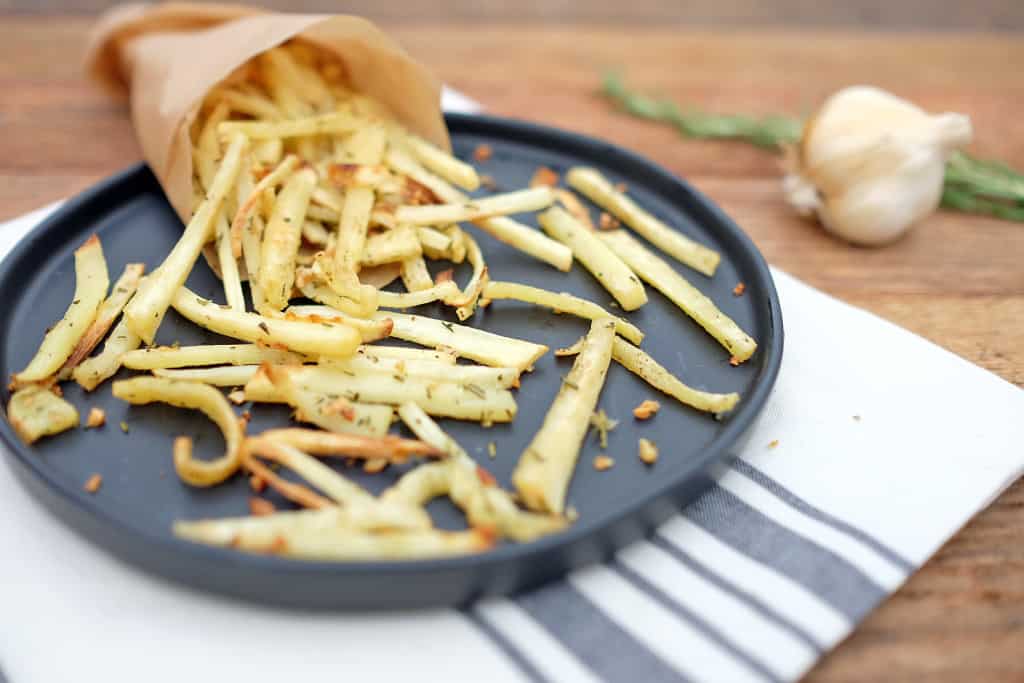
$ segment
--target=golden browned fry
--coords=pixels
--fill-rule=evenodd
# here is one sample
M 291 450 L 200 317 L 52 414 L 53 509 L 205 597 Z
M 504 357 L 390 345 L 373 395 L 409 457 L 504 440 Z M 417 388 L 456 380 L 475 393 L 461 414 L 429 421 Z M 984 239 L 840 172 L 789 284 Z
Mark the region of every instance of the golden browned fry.
M 254 186 L 240 203 L 231 223 L 231 238 L 232 248 L 235 258 L 239 257 L 241 253 L 243 231 L 251 220 L 255 209 L 261 197 L 267 191 L 286 181 L 300 164 L 300 160 L 296 155 L 288 154 L 275 169 L 266 175 Z
M 61 319 L 46 334 L 36 353 L 25 369 L 14 375 L 13 380 L 16 387 L 45 380 L 59 371 L 66 361 L 70 358 L 96 318 L 106 295 L 109 284 L 107 267 L 99 239 L 93 234 L 75 253 L 76 288 L 73 299 Z
M 278 442 L 287 444 L 312 455 L 347 457 L 366 459 L 386 459 L 389 463 L 400 464 L 412 457 L 431 458 L 441 457 L 445 454 L 435 446 L 419 440 L 402 438 L 394 435 L 371 437 L 353 434 L 341 434 L 309 429 L 292 428 L 266 430 L 259 436 Z
M 41 386 L 28 386 L 13 393 L 7 408 L 7 416 L 13 428 L 22 440 L 30 444 L 45 436 L 57 434 L 79 425 L 79 414 L 76 408 L 47 387 Z
M 154 377 L 136 377 L 131 379 L 118 381 L 113 384 L 113 395 L 132 404 L 142 405 L 154 402 L 162 402 L 178 407 L 200 410 L 221 429 L 226 442 L 225 453 L 213 461 L 200 461 L 192 458 L 192 442 L 188 437 L 179 437 L 174 444 L 174 464 L 179 477 L 188 484 L 199 487 L 209 487 L 224 481 L 238 470 L 241 462 L 242 443 L 244 438 L 244 424 L 235 415 L 229 402 L 218 390 L 205 384 Z
M 123 316 L 111 332 L 100 353 L 81 362 L 72 372 L 73 379 L 87 391 L 91 391 L 104 381 L 115 374 L 121 366 L 121 356 L 125 353 L 137 349 L 141 342 L 141 338 L 129 329 Z
M 246 451 L 243 461 L 243 466 L 255 477 L 287 499 L 301 506 L 312 509 L 320 509 L 336 507 L 334 502 L 316 493 L 306 486 L 286 480 L 276 474 L 272 470 Z
M 101 305 L 94 320 L 76 345 L 74 350 L 60 371 L 62 378 L 70 377 L 72 370 L 88 357 L 110 329 L 128 301 L 136 290 L 143 274 L 145 265 L 140 263 L 127 264 L 119 279 L 115 282 L 111 293 Z

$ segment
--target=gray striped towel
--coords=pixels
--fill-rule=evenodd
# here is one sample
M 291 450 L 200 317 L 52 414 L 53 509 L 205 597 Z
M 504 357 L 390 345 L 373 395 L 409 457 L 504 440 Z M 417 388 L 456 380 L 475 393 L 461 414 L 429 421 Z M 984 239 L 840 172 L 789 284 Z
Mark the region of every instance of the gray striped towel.
M 285 676 L 324 680 L 569 681 L 791 681 L 799 678 L 957 530 L 1024 471 L 1024 392 L 910 333 L 835 300 L 776 270 L 774 274 L 787 322 L 787 349 L 777 386 L 745 452 L 737 453 L 703 497 L 648 538 L 622 551 L 611 562 L 572 573 L 568 578 L 515 598 L 489 600 L 464 611 L 444 609 L 393 614 L 311 614 L 240 604 L 169 585 L 119 564 L 40 511 L 5 468 L 0 468 L 0 546 L 9 560 L 0 564 L 0 666 L 14 683 L 85 681 L 281 680 Z M 44 216 L 38 212 L 0 227 L 0 255 Z

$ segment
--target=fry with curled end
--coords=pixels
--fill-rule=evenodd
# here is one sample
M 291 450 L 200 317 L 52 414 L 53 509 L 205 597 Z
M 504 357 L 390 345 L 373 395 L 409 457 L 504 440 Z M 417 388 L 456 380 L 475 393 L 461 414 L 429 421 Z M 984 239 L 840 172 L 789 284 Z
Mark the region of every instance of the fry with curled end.
M 717 414 L 728 412 L 733 409 L 740 399 L 739 395 L 735 393 L 722 394 L 705 392 L 689 387 L 642 350 L 621 339 L 616 339 L 613 348 L 613 358 L 623 366 L 643 379 L 650 385 L 675 398 L 682 403 L 696 409 Z
M 421 465 L 410 470 L 404 474 L 391 486 L 381 494 L 382 500 L 401 501 L 412 505 L 423 506 L 438 497 L 448 495 L 451 489 L 451 469 L 450 462 L 445 461 Z
M 424 289 L 402 293 L 382 291 L 378 293 L 378 305 L 382 308 L 406 309 L 438 301 L 447 301 L 460 298 L 462 294 L 455 282 L 448 280 Z
M 406 288 L 410 292 L 420 291 L 432 288 L 434 284 L 424 260 L 421 255 L 402 260 L 400 264 L 401 270 L 401 277 Z
M 404 528 L 405 519 L 393 519 L 389 516 L 380 514 L 382 508 L 378 506 L 357 505 L 343 507 L 335 506 L 318 509 L 283 511 L 261 517 L 245 516 L 189 521 L 177 520 L 173 526 L 173 533 L 180 538 L 210 545 L 248 549 L 259 548 L 272 548 L 284 534 L 329 534 L 343 529 L 353 531 L 384 531 Z M 385 514 L 390 511 L 384 507 Z
M 448 454 L 448 495 L 465 513 L 471 526 L 493 530 L 503 537 L 524 542 L 565 529 L 567 521 L 559 516 L 530 513 L 517 508 L 510 494 L 497 486 L 492 475 L 480 466 L 415 403 L 406 403 L 399 407 L 399 414 L 405 424 L 423 441 L 431 444 Z M 400 479 L 393 489 L 381 495 L 385 500 L 408 495 L 421 497 L 440 491 L 440 475 L 432 472 L 416 481 L 404 482 Z M 414 470 L 402 479 L 413 476 Z
M 153 376 L 176 380 L 194 382 L 220 387 L 235 387 L 244 386 L 259 369 L 260 365 L 234 365 L 203 368 L 183 368 L 171 369 L 157 368 L 152 370 Z
M 435 349 L 426 349 L 407 347 L 402 347 L 374 344 L 361 346 L 357 351 L 357 355 L 363 357 L 430 361 L 448 365 L 455 365 L 458 358 L 457 352 L 448 347 L 442 347 Z
M 236 472 L 241 463 L 244 434 L 244 423 L 236 417 L 227 399 L 216 389 L 208 385 L 156 377 L 136 377 L 131 379 L 115 381 L 112 388 L 114 396 L 138 406 L 156 402 L 166 403 L 178 407 L 200 410 L 218 426 L 224 435 L 226 446 L 224 455 L 212 461 L 200 461 L 192 458 L 191 440 L 176 440 L 174 450 L 174 465 L 179 477 L 188 484 L 199 487 L 208 487 L 222 482 Z
M 464 321 L 472 317 L 482 290 L 489 280 L 488 269 L 480 249 L 475 240 L 468 235 L 464 235 L 464 242 L 466 246 L 467 258 L 473 268 L 472 276 L 462 291 L 461 296 L 445 301 L 450 305 L 456 305 L 456 315 L 460 321 Z
M 611 318 L 615 320 L 617 333 L 637 344 L 643 340 L 644 334 L 635 326 L 624 319 L 613 316 L 607 311 L 597 304 L 567 293 L 556 293 L 527 285 L 510 282 L 497 282 L 491 281 L 483 289 L 484 298 L 495 300 L 511 299 L 542 306 L 553 309 L 559 313 L 568 313 L 585 319 L 594 320 L 602 318 Z
M 643 285 L 637 277 L 615 252 L 610 248 L 593 232 L 589 230 L 562 208 L 555 207 L 540 215 L 539 221 L 546 232 L 551 236 L 569 247 L 577 260 L 598 279 L 601 284 L 616 300 L 624 310 L 630 311 L 638 309 L 648 301 Z
M 57 434 L 77 426 L 79 422 L 79 413 L 73 405 L 54 393 L 50 388 L 41 386 L 28 386 L 13 393 L 7 407 L 7 417 L 18 436 L 28 445 L 45 436 Z
M 177 292 L 183 285 L 204 246 L 212 237 L 214 223 L 228 193 L 234 185 L 241 165 L 241 157 L 248 145 L 247 139 L 240 135 L 233 138 L 216 173 L 211 189 L 186 227 L 182 236 L 160 266 L 142 281 L 135 295 L 126 307 L 124 314 L 130 329 L 148 344 L 152 343 L 157 329 Z
M 109 282 L 106 262 L 99 239 L 94 234 L 74 253 L 76 282 L 73 299 L 61 319 L 46 334 L 36 353 L 24 370 L 13 376 L 14 385 L 19 386 L 42 381 L 57 373 L 74 352 L 78 344 L 85 336 L 96 318 L 107 293 Z
M 374 266 L 383 264 L 400 262 L 422 254 L 422 247 L 415 231 L 410 226 L 400 225 L 397 228 L 373 235 L 367 238 L 360 257 L 360 265 L 365 266 Z
M 484 387 L 510 388 L 519 386 L 520 371 L 516 368 L 472 365 L 455 365 L 431 360 L 415 359 L 399 359 L 361 355 L 357 354 L 351 357 L 343 359 L 323 359 L 319 364 L 336 370 L 349 371 L 357 374 L 374 373 L 403 377 L 415 377 L 423 379 L 464 384 L 474 384 Z
M 730 318 L 720 311 L 713 301 L 693 286 L 665 261 L 657 256 L 624 230 L 601 233 L 600 239 L 618 254 L 636 274 L 662 293 L 702 327 L 740 362 L 750 359 L 757 347 L 757 343 Z
M 709 277 L 713 275 L 720 261 L 720 254 L 690 239 L 680 232 L 671 228 L 638 205 L 624 193 L 616 189 L 600 172 L 592 168 L 574 167 L 567 174 L 568 184 L 622 221 L 650 242 L 682 263 Z
M 79 340 L 72 354 L 64 364 L 60 372 L 61 379 L 66 379 L 71 376 L 72 370 L 85 360 L 108 332 L 137 288 L 146 266 L 140 262 L 127 265 L 118 280 L 114 283 L 111 293 L 102 303 L 94 320 Z
M 414 225 L 442 225 L 467 221 L 474 221 L 491 217 L 536 211 L 550 206 L 554 200 L 554 195 L 550 187 L 538 187 L 489 196 L 485 198 L 456 203 L 429 205 L 402 205 L 396 211 L 396 219 L 401 223 L 408 223 Z
M 580 353 L 547 413 L 540 429 L 523 452 L 513 474 L 513 482 L 524 504 L 530 509 L 560 514 L 564 512 L 566 493 L 577 462 L 581 446 L 602 389 L 612 354 L 613 343 L 616 337 L 614 320 L 605 318 L 593 321 Z
M 305 169 L 290 176 L 277 196 L 273 211 L 264 229 L 260 262 L 260 285 L 266 305 L 276 310 L 281 310 L 287 305 L 295 280 L 295 262 L 301 240 L 301 231 L 311 194 L 316 185 L 316 176 L 313 171 Z
M 390 463 L 399 464 L 406 462 L 410 457 L 433 458 L 443 457 L 444 453 L 434 446 L 419 440 L 403 438 L 395 435 L 385 435 L 372 437 L 364 435 L 333 433 L 310 429 L 296 428 L 280 428 L 265 431 L 258 436 L 287 444 L 312 455 L 348 457 L 364 459 L 384 459 Z
M 141 370 L 151 370 L 159 368 L 174 368 L 217 365 L 256 365 L 266 362 L 281 364 L 301 364 L 304 359 L 302 355 L 257 344 L 217 344 L 173 347 L 163 346 L 136 350 L 123 353 L 121 361 L 126 368 Z
M 360 338 L 364 343 L 379 340 L 388 337 L 393 326 L 392 321 L 388 318 L 373 320 L 347 315 L 329 306 L 321 305 L 298 305 L 289 307 L 284 314 L 284 319 L 317 324 L 324 322 L 337 322 L 353 328 L 360 334 Z M 322 293 L 322 288 L 309 290 L 318 296 Z
M 335 322 L 325 322 L 313 323 L 266 317 L 251 313 L 228 310 L 200 297 L 182 286 L 173 299 L 173 304 L 178 313 L 200 326 L 223 335 L 246 341 L 281 346 L 299 353 L 343 357 L 353 354 L 361 341 L 359 332 L 350 326 Z
M 83 361 L 72 372 L 72 378 L 87 391 L 92 391 L 101 383 L 116 373 L 120 368 L 122 355 L 138 348 L 142 339 L 128 328 L 126 321 L 122 318 L 109 335 L 100 353 Z
M 547 346 L 519 339 L 506 337 L 474 328 L 424 316 L 399 313 L 388 313 L 387 317 L 393 321 L 392 337 L 432 348 L 447 347 L 455 350 L 458 355 L 493 367 L 512 367 L 525 371 L 532 369 L 533 364 L 549 350 Z M 377 320 L 383 318 L 383 313 L 376 313 Z
M 296 419 L 303 422 L 308 422 L 335 433 L 383 436 L 390 427 L 393 411 L 390 406 L 369 404 L 353 402 L 336 395 L 333 399 L 324 394 L 316 394 L 302 390 L 296 383 L 292 381 L 289 374 L 280 372 L 276 367 L 266 363 L 261 371 L 272 384 L 282 399 L 296 410 Z
M 421 138 L 410 134 L 405 140 L 407 147 L 421 164 L 447 181 L 466 190 L 472 191 L 480 188 L 480 179 L 475 169 L 470 165 L 458 159 Z
M 252 219 L 255 210 L 263 193 L 287 181 L 294 171 L 300 164 L 300 160 L 297 156 L 289 154 L 275 168 L 256 183 L 239 202 L 238 208 L 231 222 L 231 234 L 232 250 L 236 259 L 241 255 L 242 237 L 243 231 Z
M 471 383 L 444 382 L 412 376 L 401 376 L 378 373 L 357 374 L 322 366 L 280 366 L 302 390 L 319 395 L 332 395 L 356 402 L 393 405 L 414 401 L 430 414 L 458 419 L 496 423 L 513 421 L 517 411 L 515 400 L 510 391 L 493 386 L 483 386 Z M 245 399 L 262 402 L 283 402 L 281 394 L 264 374 L 257 372 L 245 386 Z
M 226 121 L 219 124 L 216 131 L 222 140 L 228 140 L 232 134 L 241 133 L 253 141 L 281 138 L 308 137 L 321 135 L 350 133 L 357 129 L 360 124 L 359 119 L 348 112 L 338 111 L 308 117 L 276 121 Z

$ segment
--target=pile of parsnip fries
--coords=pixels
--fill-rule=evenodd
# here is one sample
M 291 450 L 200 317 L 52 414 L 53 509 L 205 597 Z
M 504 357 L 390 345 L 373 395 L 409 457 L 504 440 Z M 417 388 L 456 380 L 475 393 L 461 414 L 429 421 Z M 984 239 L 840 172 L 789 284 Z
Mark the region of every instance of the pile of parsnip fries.
M 201 411 L 224 432 L 225 454 L 211 462 L 193 458 L 191 438 L 182 435 L 173 441 L 173 460 L 178 477 L 189 486 L 212 487 L 244 470 L 256 492 L 268 486 L 303 509 L 278 512 L 258 498 L 247 517 L 176 522 L 174 532 L 192 541 L 306 559 L 416 558 L 481 551 L 501 540 L 527 541 L 562 530 L 570 522 L 565 497 L 612 358 L 682 404 L 718 415 L 734 408 L 740 396 L 703 392 L 689 387 L 640 349 L 644 332 L 594 302 L 512 281 L 495 281 L 474 236 L 480 230 L 563 272 L 578 262 L 602 284 L 625 312 L 646 304 L 645 281 L 666 296 L 721 344 L 738 364 L 753 355 L 757 344 L 660 256 L 623 228 L 596 229 L 582 203 L 545 168 L 527 189 L 470 199 L 482 182 L 473 166 L 405 130 L 381 104 L 346 87 L 343 67 L 305 43 L 294 41 L 255 57 L 208 94 L 192 127 L 194 182 L 193 212 L 178 243 L 159 266 L 144 276 L 143 264 L 130 264 L 111 289 L 102 247 L 94 235 L 75 254 L 76 292 L 64 317 L 46 335 L 34 359 L 13 378 L 8 418 L 27 443 L 78 425 L 78 411 L 60 396 L 59 381 L 73 379 L 90 392 L 123 367 L 149 373 L 113 382 L 113 395 L 133 404 L 160 402 Z M 452 308 L 459 321 L 470 322 L 477 307 L 508 298 L 591 320 L 590 333 L 560 355 L 578 354 L 539 431 L 521 455 L 513 477 L 515 493 L 505 490 L 433 421 L 432 416 L 492 424 L 516 419 L 515 390 L 548 346 L 402 310 L 436 301 Z M 604 227 L 622 223 L 662 251 L 705 276 L 713 276 L 720 256 L 651 216 L 594 169 L 573 168 L 566 183 L 608 212 Z M 169 308 L 197 325 L 238 341 L 230 344 L 176 347 L 151 346 Z M 287 403 L 306 428 L 288 427 L 250 435 L 230 402 Z M 324 462 L 334 458 L 359 459 L 370 473 L 414 459 L 423 460 L 376 497 Z M 223 281 L 224 305 L 202 298 L 183 285 L 204 251 Z M 423 505 L 446 495 L 467 515 L 468 531 L 436 530 Z M 471 264 L 469 281 L 456 283 L 449 269 L 432 278 L 426 260 Z M 509 216 L 538 211 L 542 232 Z M 396 413 L 416 439 L 388 434 Z M 657 447 L 644 439 L 641 458 L 653 464 Z M 652 416 L 658 404 L 645 400 L 643 419 Z M 400 279 L 404 292 L 384 289 Z M 423 347 L 387 344 L 391 338 Z M 280 476 L 283 467 L 300 480 Z

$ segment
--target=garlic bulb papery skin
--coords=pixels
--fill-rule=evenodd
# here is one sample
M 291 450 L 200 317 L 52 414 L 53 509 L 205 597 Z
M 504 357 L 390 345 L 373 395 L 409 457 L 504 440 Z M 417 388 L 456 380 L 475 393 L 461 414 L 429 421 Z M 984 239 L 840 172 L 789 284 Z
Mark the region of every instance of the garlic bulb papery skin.
M 936 209 L 942 196 L 945 164 L 950 154 L 971 141 L 972 129 L 968 116 L 952 113 L 931 115 L 909 102 L 875 87 L 853 86 L 832 94 L 808 122 L 783 184 L 789 203 L 802 215 L 815 215 L 828 231 L 855 244 L 871 246 L 889 243 L 904 235 L 911 227 Z

